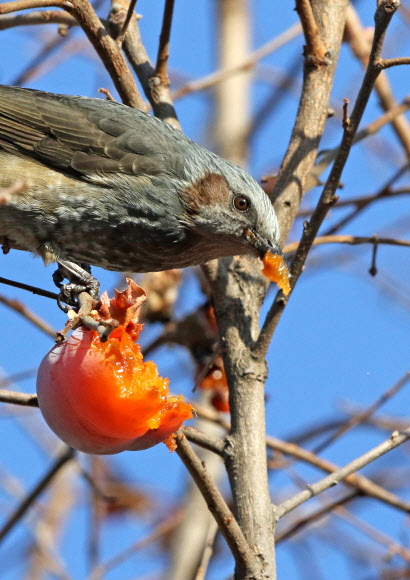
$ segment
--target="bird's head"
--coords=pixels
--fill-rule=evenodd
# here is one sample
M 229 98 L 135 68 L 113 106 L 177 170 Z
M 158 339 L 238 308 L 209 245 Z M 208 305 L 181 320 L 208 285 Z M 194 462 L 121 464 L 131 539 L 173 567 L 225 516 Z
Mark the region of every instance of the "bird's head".
M 181 202 L 185 206 L 188 218 L 196 232 L 208 239 L 210 244 L 219 243 L 221 247 L 221 256 L 226 255 L 251 254 L 263 258 L 269 250 L 273 254 L 283 255 L 279 243 L 279 225 L 270 199 L 255 180 L 240 168 L 215 156 L 210 164 L 208 157 L 207 169 L 201 174 L 197 175 L 190 185 L 180 193 Z

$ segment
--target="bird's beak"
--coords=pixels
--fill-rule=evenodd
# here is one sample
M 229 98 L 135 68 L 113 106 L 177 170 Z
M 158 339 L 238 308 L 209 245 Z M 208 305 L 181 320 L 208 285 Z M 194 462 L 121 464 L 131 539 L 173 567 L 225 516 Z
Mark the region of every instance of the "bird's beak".
M 245 238 L 255 249 L 262 261 L 268 251 L 276 255 L 283 257 L 283 253 L 281 248 L 278 243 L 262 239 L 261 237 L 248 228 L 247 227 L 244 231 Z
M 283 254 L 282 250 L 278 244 L 273 242 L 264 240 L 247 227 L 244 232 L 245 237 L 250 244 L 255 248 L 262 260 L 264 266 L 262 272 L 265 276 L 273 282 L 277 283 L 280 288 L 286 296 L 290 293 L 291 289 L 290 279 L 288 269 L 286 263 L 283 258 Z

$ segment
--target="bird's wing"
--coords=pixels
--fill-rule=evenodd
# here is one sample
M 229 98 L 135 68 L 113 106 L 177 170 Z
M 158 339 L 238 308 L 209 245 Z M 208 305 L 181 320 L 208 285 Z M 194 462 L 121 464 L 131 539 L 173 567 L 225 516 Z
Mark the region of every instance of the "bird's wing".
M 53 168 L 73 172 L 79 176 L 98 179 L 104 176 L 107 180 L 112 173 L 124 173 L 130 175 L 158 175 L 174 171 L 167 161 L 170 142 L 175 138 L 184 145 L 187 140 L 175 130 L 148 115 L 119 104 L 102 100 L 53 94 L 15 87 L 0 86 L 0 146 L 30 157 Z

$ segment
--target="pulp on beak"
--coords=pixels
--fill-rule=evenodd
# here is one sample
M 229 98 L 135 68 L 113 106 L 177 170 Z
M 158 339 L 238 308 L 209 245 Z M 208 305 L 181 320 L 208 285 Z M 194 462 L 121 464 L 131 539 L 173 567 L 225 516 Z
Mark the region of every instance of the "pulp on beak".
M 285 295 L 289 294 L 291 289 L 288 270 L 285 260 L 284 262 L 282 251 L 278 244 L 275 246 L 271 243 L 267 244 L 262 240 L 253 232 L 248 227 L 245 231 L 245 236 L 258 252 L 264 265 L 262 272 L 269 280 L 278 284 L 279 288 L 283 291 Z
M 281 255 L 273 254 L 271 251 L 267 251 L 262 259 L 264 266 L 262 273 L 270 280 L 276 283 L 286 296 L 289 294 L 291 289 L 288 269 L 286 263 Z

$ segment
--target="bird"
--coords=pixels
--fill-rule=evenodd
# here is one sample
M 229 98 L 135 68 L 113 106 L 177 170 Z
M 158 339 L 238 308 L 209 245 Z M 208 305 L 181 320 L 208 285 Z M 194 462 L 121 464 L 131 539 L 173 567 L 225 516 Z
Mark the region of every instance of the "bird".
M 5 253 L 11 248 L 23 249 L 41 257 L 46 265 L 56 262 L 60 270 L 54 279 L 59 286 L 65 277 L 73 286 L 95 289 L 88 265 L 115 271 L 152 272 L 198 265 L 216 258 L 246 254 L 262 257 L 268 253 L 281 255 L 279 225 L 271 200 L 256 181 L 244 170 L 194 142 L 177 129 L 146 113 L 119 103 L 98 98 L 57 94 L 25 88 L 0 85 L 0 191 L 11 187 L 18 181 L 24 181 L 28 186 L 11 194 L 0 205 L 0 237 Z

